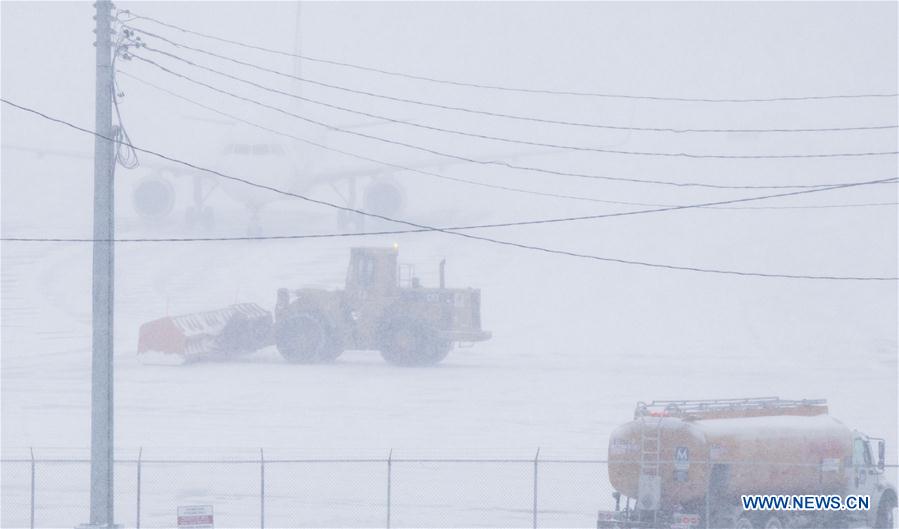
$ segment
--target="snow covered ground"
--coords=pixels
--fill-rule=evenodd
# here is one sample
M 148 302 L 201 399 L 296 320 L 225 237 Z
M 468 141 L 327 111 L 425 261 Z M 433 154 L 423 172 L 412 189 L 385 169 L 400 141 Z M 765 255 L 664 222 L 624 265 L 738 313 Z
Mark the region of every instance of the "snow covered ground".
M 415 263 L 426 284 L 436 281 L 436 262 L 447 256 L 449 285 L 483 287 L 484 325 L 495 333 L 492 341 L 453 352 L 444 364 L 430 370 L 388 367 L 375 352 L 348 352 L 332 366 L 288 365 L 271 349 L 239 361 L 175 366 L 143 365 L 135 355 L 138 324 L 165 314 L 215 308 L 243 299 L 271 307 L 277 286 L 341 286 L 345 271 L 348 241 L 119 245 L 117 259 L 116 443 L 120 457 L 133 459 L 141 446 L 147 459 L 255 458 L 259 447 L 272 459 L 318 457 L 383 458 L 390 448 L 407 457 L 530 457 L 538 446 L 547 458 L 604 459 L 610 429 L 630 418 L 636 400 L 777 395 L 787 398 L 828 398 L 833 416 L 872 435 L 886 437 L 893 462 L 896 444 L 895 288 L 889 284 L 796 282 L 670 273 L 521 253 L 432 234 L 360 241 L 370 245 L 399 242 L 401 260 Z M 86 457 L 89 434 L 89 246 L 82 244 L 3 244 L 3 458 L 27 457 L 27 447 L 35 445 L 38 458 Z M 408 465 L 395 469 L 394 522 L 398 525 L 528 525 L 532 470 L 529 465 Z M 378 525 L 384 520 L 384 464 L 319 465 L 269 465 L 267 513 L 271 524 Z M 166 525 L 176 504 L 214 503 L 222 527 L 255 523 L 258 516 L 258 465 L 148 465 L 144 469 L 143 525 Z M 591 525 L 595 510 L 610 502 L 604 465 L 546 465 L 546 523 L 557 525 Z M 87 465 L 39 465 L 37 520 L 53 527 L 84 519 Z M 4 465 L 4 526 L 20 525 L 27 514 L 27 465 Z M 583 231 L 548 230 L 527 240 L 614 253 L 615 243 L 584 241 Z M 120 509 L 124 523 L 133 518 L 134 465 L 119 469 Z M 303 231 L 329 231 L 332 218 L 311 216 Z M 713 236 L 727 229 L 699 222 L 688 229 Z M 288 229 L 287 213 L 275 212 L 276 226 Z M 712 263 L 720 253 L 711 250 L 695 261 Z M 851 213 L 875 218 L 896 214 L 870 211 Z M 740 213 L 744 220 L 758 222 L 758 213 Z M 722 213 L 695 212 L 693 221 Z M 753 253 L 738 244 L 727 251 Z M 786 220 L 808 213 L 779 213 Z
M 432 234 L 282 241 L 118 244 L 116 258 L 116 450 L 120 458 L 175 459 L 256 458 L 261 447 L 269 459 L 386 457 L 492 458 L 545 458 L 604 459 L 610 430 L 631 418 L 637 400 L 770 396 L 829 399 L 830 413 L 852 427 L 887 440 L 889 462 L 897 462 L 897 290 L 895 282 L 787 280 L 696 273 L 590 261 Z M 349 351 L 331 366 L 288 365 L 272 348 L 238 361 L 177 366 L 143 365 L 136 356 L 138 326 L 151 319 L 249 301 L 272 308 L 277 287 L 342 286 L 350 245 L 387 245 L 399 243 L 401 261 L 414 264 L 425 285 L 437 284 L 437 262 L 446 257 L 448 285 L 481 287 L 484 326 L 493 332 L 493 340 L 454 352 L 436 369 L 401 369 L 387 366 L 376 352 Z M 894 276 L 897 269 L 897 209 L 895 205 L 828 209 L 701 209 L 477 232 L 497 238 L 604 256 L 677 265 L 777 273 Z M 32 446 L 38 458 L 85 458 L 89 442 L 91 249 L 87 243 L 2 243 L 1 457 L 26 459 Z M 530 465 L 409 464 L 394 467 L 395 526 L 529 525 L 533 474 Z M 267 521 L 274 525 L 377 526 L 384 522 L 386 467 L 380 463 L 326 465 L 293 463 L 267 466 Z M 82 237 L 91 235 L 91 160 L 2 151 L 2 236 Z M 537 165 L 625 176 L 768 185 L 864 180 L 896 176 L 893 158 L 761 161 L 645 159 L 537 153 L 524 161 Z M 711 126 L 886 121 L 896 116 L 896 102 L 831 101 L 823 112 L 790 105 L 708 111 L 699 105 L 568 106 L 503 95 L 476 101 L 511 112 L 538 111 L 561 118 L 584 115 Z M 211 465 L 146 464 L 144 468 L 142 526 L 171 525 L 176 505 L 212 503 L 222 528 L 258 523 L 259 465 Z M 629 207 L 513 194 L 397 173 L 409 199 L 403 218 L 443 226 L 625 211 Z M 847 151 L 895 145 L 895 131 L 835 137 L 689 136 L 572 135 L 564 140 L 647 149 L 737 153 Z M 766 194 L 766 190 L 714 191 L 579 180 L 456 164 L 434 169 L 458 177 L 609 200 L 690 203 Z M 216 139 L 188 118 L 201 112 L 161 98 L 121 80 L 128 91 L 126 114 L 134 141 L 204 165 L 215 166 Z M 71 103 L 71 90 L 88 102 L 93 88 L 73 71 L 92 64 L 90 43 L 78 48 L 78 59 L 39 71 L 4 41 L 3 93 L 86 125 L 93 111 Z M 611 493 L 602 464 L 541 465 L 541 524 L 590 526 Z M 220 192 L 212 197 L 218 223 L 211 232 L 188 232 L 181 223 L 190 182 L 178 181 L 179 202 L 171 217 L 153 225 L 136 218 L 130 194 L 147 167 L 117 173 L 118 236 L 141 237 L 245 234 L 246 212 Z M 86 521 L 87 465 L 39 464 L 37 525 L 70 527 Z M 92 140 L 3 107 L 3 143 L 91 153 Z M 266 234 L 337 232 L 334 212 L 289 199 L 273 205 L 262 216 Z M 2 527 L 28 525 L 29 465 L 2 464 Z M 881 74 L 895 81 L 895 57 L 851 64 L 861 73 L 815 64 L 795 74 L 801 90 L 818 90 L 836 69 L 846 85 Z M 780 206 L 896 201 L 896 187 L 890 184 L 747 204 Z M 794 63 L 777 52 L 741 49 L 735 36 L 720 53 L 743 53 L 748 74 L 772 61 L 786 72 Z M 134 464 L 117 470 L 118 510 L 124 524 L 134 524 Z M 584 72 L 577 63 L 551 62 L 558 79 L 606 87 L 603 68 Z M 415 133 L 416 140 L 463 152 L 507 152 Z M 664 68 L 635 73 L 634 84 L 661 87 L 671 61 L 661 58 Z M 845 56 L 870 56 L 879 40 L 840 38 L 830 40 L 859 47 Z M 558 133 L 510 126 L 500 132 L 551 142 Z M 4 4 L 4 32 L 13 13 L 37 28 L 42 15 Z M 471 29 L 473 43 L 495 31 L 490 9 Z M 335 143 L 395 159 L 394 150 L 335 139 Z M 735 87 L 682 84 L 689 93 L 727 93 Z M 62 87 L 49 72 L 66 72 L 81 84 Z M 572 42 L 597 33 L 586 18 Z M 840 32 L 847 17 L 827 17 L 829 32 Z M 507 75 L 526 70 L 531 60 L 519 55 Z M 800 36 L 783 47 L 792 51 L 806 45 Z M 527 15 L 521 24 L 537 23 L 541 17 Z M 454 58 L 458 50 L 451 45 L 441 52 Z M 275 115 L 263 122 L 286 127 Z M 428 97 L 449 97 L 435 88 Z M 334 199 L 325 188 L 315 195 Z

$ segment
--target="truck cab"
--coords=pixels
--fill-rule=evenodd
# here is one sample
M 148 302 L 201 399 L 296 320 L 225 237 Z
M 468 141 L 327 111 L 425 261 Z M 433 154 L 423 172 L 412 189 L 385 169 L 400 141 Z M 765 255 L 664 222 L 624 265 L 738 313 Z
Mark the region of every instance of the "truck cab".
M 885 443 L 883 439 L 871 437 L 854 429 L 851 458 L 846 467 L 847 494 L 867 496 L 870 498 L 870 507 L 863 515 L 865 524 L 870 527 L 894 527 L 895 509 L 897 505 L 897 498 L 895 489 L 887 480 L 885 474 Z

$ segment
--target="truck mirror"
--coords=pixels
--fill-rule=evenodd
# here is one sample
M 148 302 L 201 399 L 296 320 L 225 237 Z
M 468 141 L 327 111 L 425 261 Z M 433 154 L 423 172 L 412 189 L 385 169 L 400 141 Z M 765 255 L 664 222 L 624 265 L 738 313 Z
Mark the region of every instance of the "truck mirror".
M 882 472 L 885 468 L 885 441 L 881 439 L 882 440 L 878 440 L 878 467 Z

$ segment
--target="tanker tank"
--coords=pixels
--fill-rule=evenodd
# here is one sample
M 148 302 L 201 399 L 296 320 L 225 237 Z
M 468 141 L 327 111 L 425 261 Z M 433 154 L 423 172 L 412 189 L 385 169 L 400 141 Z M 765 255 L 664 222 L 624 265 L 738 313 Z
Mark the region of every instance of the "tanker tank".
M 614 430 L 609 440 L 609 478 L 612 485 L 622 495 L 644 501 L 636 508 L 670 510 L 690 507 L 705 501 L 707 492 L 711 498 L 733 498 L 743 494 L 838 494 L 842 492 L 844 468 L 850 463 L 853 437 L 851 429 L 828 415 L 823 401 L 794 401 L 788 405 L 778 399 L 777 405 L 736 406 L 728 402 L 719 406 L 691 407 L 687 404 L 667 403 L 658 410 L 639 404 L 634 420 Z M 641 474 L 658 480 L 657 496 L 640 492 Z

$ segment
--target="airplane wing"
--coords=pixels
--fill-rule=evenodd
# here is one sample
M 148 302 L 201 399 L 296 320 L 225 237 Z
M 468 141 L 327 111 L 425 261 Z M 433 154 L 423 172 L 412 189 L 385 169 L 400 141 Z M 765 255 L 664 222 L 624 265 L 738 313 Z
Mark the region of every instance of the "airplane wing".
M 58 157 L 80 159 L 93 159 L 95 154 L 81 151 L 71 151 L 60 149 L 52 149 L 17 145 L 3 144 L 0 149 L 5 150 L 24 152 L 33 154 L 40 159 L 47 157 Z M 170 172 L 176 176 L 194 171 L 178 164 L 161 162 L 152 159 L 148 160 L 144 159 L 149 157 L 145 157 L 141 159 L 140 166 L 143 167 L 156 170 L 165 170 Z

